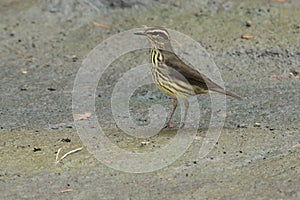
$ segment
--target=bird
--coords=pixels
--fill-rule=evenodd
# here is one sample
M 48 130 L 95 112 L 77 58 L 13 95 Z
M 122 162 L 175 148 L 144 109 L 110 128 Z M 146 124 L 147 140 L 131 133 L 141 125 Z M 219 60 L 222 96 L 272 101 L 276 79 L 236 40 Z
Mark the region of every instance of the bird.
M 173 128 L 171 121 L 178 105 L 178 99 L 182 99 L 185 106 L 185 111 L 183 119 L 180 125 L 180 129 L 184 127 L 187 116 L 189 105 L 188 97 L 195 96 L 201 94 L 205 94 L 209 92 L 215 92 L 230 96 L 240 100 L 242 99 L 240 96 L 232 92 L 226 90 L 190 65 L 184 62 L 174 51 L 171 42 L 170 34 L 165 28 L 158 26 L 148 27 L 143 31 L 137 32 L 133 34 L 144 36 L 149 40 L 151 44 L 150 57 L 152 65 L 151 66 L 151 72 L 153 81 L 160 90 L 173 98 L 173 108 L 166 122 L 165 128 Z

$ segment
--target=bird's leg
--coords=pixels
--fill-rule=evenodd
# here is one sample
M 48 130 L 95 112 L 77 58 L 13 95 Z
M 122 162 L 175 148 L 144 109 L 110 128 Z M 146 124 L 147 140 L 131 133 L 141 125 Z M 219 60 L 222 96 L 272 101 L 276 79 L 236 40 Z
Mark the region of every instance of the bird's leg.
M 185 111 L 182 123 L 181 122 L 180 128 L 183 128 L 185 126 L 185 122 L 186 120 L 189 107 L 189 103 L 187 99 L 186 98 L 184 99 Z
M 167 119 L 167 123 L 165 127 L 166 128 L 173 128 L 173 127 L 170 122 L 171 122 L 171 118 L 172 119 L 178 104 L 178 102 L 177 98 L 173 98 L 173 109 L 170 115 L 168 121 Z

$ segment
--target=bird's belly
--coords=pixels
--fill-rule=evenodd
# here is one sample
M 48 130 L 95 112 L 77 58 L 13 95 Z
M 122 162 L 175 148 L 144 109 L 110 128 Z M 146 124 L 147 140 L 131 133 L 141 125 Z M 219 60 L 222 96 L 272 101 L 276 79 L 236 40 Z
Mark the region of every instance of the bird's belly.
M 175 91 L 170 90 L 170 89 L 158 84 L 156 84 L 159 89 L 163 92 L 172 97 L 176 97 L 177 95 L 173 92 Z
M 162 74 L 155 70 L 157 69 L 151 68 L 152 72 L 152 78 L 156 86 L 163 92 L 172 97 L 176 97 L 176 95 L 172 88 L 171 89 L 169 79 L 166 75 L 166 73 Z

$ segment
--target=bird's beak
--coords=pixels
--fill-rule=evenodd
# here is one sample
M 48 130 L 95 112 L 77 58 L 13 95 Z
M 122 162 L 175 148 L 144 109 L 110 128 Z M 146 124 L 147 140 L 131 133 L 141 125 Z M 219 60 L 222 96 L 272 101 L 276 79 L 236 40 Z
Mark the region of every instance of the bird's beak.
M 146 36 L 147 35 L 143 32 L 137 32 L 133 34 L 138 35 Z

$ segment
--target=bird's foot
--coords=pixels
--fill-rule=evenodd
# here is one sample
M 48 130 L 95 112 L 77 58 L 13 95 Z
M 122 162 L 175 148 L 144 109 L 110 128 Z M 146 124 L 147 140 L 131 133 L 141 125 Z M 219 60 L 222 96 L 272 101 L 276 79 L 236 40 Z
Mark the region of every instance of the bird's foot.
M 165 125 L 163 129 L 173 129 L 175 127 L 169 123 Z

